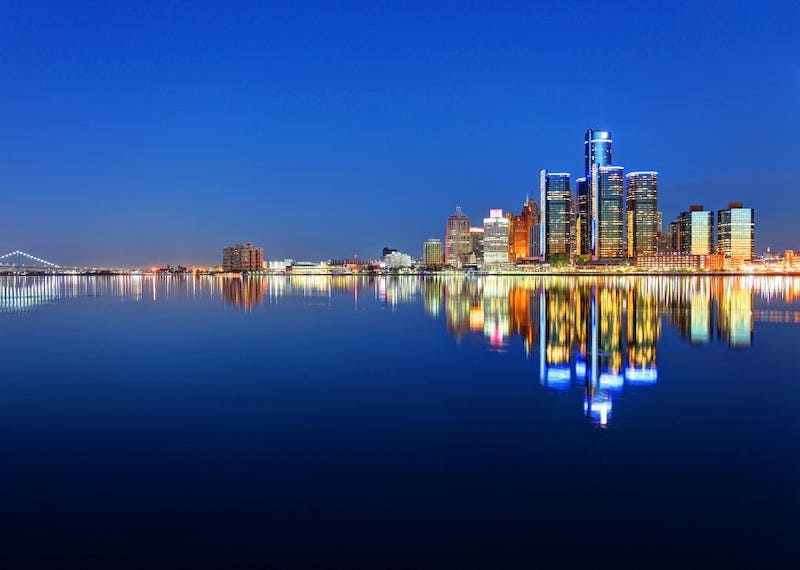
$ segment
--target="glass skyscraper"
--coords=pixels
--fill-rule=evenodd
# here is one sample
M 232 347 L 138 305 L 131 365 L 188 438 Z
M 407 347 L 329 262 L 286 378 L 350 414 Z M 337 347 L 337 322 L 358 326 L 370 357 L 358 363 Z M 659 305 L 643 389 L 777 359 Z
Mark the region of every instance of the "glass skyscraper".
M 657 207 L 657 172 L 649 171 L 630 172 L 626 175 L 627 189 L 627 257 L 634 257 L 638 255 L 647 255 L 656 253 L 657 245 L 657 235 L 659 231 L 659 219 Z
M 570 173 L 548 173 L 546 169 L 540 171 L 540 255 L 543 260 L 548 260 L 552 254 L 570 254 L 570 238 L 572 203 Z
M 690 206 L 688 214 L 688 239 L 689 253 L 697 255 L 703 255 L 713 253 L 714 248 L 713 235 L 713 211 L 704 211 L 702 205 Z
M 593 214 L 596 231 L 594 249 L 594 259 L 622 258 L 624 254 L 623 244 L 624 240 L 623 200 L 624 188 L 624 168 L 619 166 L 595 166 L 596 177 L 591 183 L 597 187 L 596 194 L 593 198 Z
M 596 260 L 600 257 L 597 250 L 598 244 L 599 220 L 599 197 L 600 193 L 598 169 L 612 165 L 612 139 L 610 131 L 589 129 L 585 133 L 584 153 L 585 157 L 585 175 L 589 190 L 587 231 L 589 241 L 588 249 Z
M 610 166 L 612 163 L 612 140 L 610 131 L 587 129 L 585 136 L 585 175 L 589 180 L 594 166 Z
M 754 256 L 754 210 L 750 208 L 744 208 L 742 202 L 730 202 L 728 208 L 719 210 L 717 214 L 717 251 L 733 261 L 735 265 L 747 260 L 751 260 Z

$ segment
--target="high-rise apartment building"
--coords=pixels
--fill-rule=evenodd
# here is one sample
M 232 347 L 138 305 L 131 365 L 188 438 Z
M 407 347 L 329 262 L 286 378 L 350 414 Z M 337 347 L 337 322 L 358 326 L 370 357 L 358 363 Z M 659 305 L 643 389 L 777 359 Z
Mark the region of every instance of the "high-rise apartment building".
M 261 271 L 263 264 L 263 248 L 255 246 L 248 242 L 225 247 L 223 250 L 222 262 L 224 272 Z
M 741 202 L 730 202 L 728 208 L 719 210 L 717 214 L 717 252 L 723 254 L 734 267 L 740 265 L 744 261 L 751 260 L 754 256 L 754 210 L 750 208 L 745 208 Z
M 593 224 L 595 228 L 593 257 L 595 260 L 621 258 L 625 252 L 623 247 L 624 237 L 623 195 L 624 191 L 624 168 L 619 166 L 594 166 L 595 176 L 591 182 L 596 191 L 592 197 L 592 206 Z
M 446 224 L 444 258 L 445 264 L 460 267 L 463 263 L 467 261 L 470 251 L 470 219 L 462 212 L 461 207 L 457 207 L 455 213 L 448 217 Z
M 483 255 L 483 260 L 484 266 L 494 266 L 509 263 L 509 225 L 508 218 L 504 217 L 501 209 L 491 209 L 489 218 L 484 218 Z
M 423 249 L 423 260 L 426 267 L 441 267 L 444 263 L 444 250 L 442 242 L 440 239 L 432 238 L 425 241 Z
M 539 228 L 540 238 L 540 249 L 539 254 L 543 260 L 547 260 L 554 254 L 570 254 L 570 237 L 572 206 L 571 186 L 569 173 L 550 173 L 544 168 L 540 172 L 540 224 Z
M 659 231 L 659 214 L 657 208 L 657 197 L 658 173 L 651 171 L 630 172 L 625 176 L 627 185 L 626 215 L 627 229 L 627 256 L 632 257 L 639 255 L 652 254 L 657 251 L 657 238 Z

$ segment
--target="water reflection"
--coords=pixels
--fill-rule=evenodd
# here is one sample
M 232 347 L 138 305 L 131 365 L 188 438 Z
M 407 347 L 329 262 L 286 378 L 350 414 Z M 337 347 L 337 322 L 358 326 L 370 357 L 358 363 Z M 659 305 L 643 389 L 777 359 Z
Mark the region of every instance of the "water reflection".
M 752 345 L 755 322 L 800 323 L 800 312 L 790 306 L 800 297 L 800 278 L 782 277 L 540 277 L 392 276 L 356 277 L 349 276 L 197 277 L 190 276 L 48 277 L 0 277 L 0 313 L 22 314 L 63 300 L 86 297 L 110 297 L 121 301 L 156 302 L 163 300 L 221 300 L 225 306 L 252 313 L 261 305 L 279 303 L 289 299 L 351 298 L 354 310 L 366 302 L 393 310 L 406 303 L 421 303 L 426 314 L 435 319 L 443 318 L 447 330 L 459 343 L 466 337 L 479 339 L 491 351 L 517 350 L 520 340 L 524 355 L 537 361 L 540 385 L 559 391 L 577 388 L 584 390 L 584 415 L 600 427 L 609 424 L 615 396 L 625 389 L 655 384 L 658 380 L 658 347 L 664 325 L 673 329 L 690 344 L 701 346 L 717 341 L 740 350 Z

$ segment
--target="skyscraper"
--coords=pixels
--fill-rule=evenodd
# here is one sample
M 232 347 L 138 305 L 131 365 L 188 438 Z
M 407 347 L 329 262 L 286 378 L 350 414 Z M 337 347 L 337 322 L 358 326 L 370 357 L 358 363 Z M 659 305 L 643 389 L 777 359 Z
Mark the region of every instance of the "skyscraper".
M 448 217 L 446 225 L 444 260 L 445 264 L 452 265 L 458 267 L 466 261 L 470 251 L 470 220 L 462 211 L 460 206 L 456 208 L 455 213 Z
M 610 131 L 588 129 L 585 134 L 585 175 L 588 181 L 591 177 L 594 166 L 608 166 L 612 165 L 612 140 Z
M 575 230 L 576 252 L 579 255 L 586 255 L 591 253 L 590 246 L 590 235 L 589 231 L 590 223 L 589 203 L 590 205 L 589 186 L 586 177 L 582 177 L 576 180 L 576 194 L 577 198 Z
M 657 172 L 647 171 L 630 172 L 626 175 L 627 189 L 627 254 L 629 258 L 638 255 L 655 254 L 657 247 L 657 236 L 659 229 L 659 217 L 657 207 Z
M 491 209 L 489 218 L 484 218 L 483 254 L 484 266 L 494 266 L 508 263 L 509 259 L 508 239 L 509 233 L 509 227 L 508 218 L 504 217 L 501 209 Z
M 612 140 L 610 131 L 588 129 L 585 134 L 584 152 L 585 156 L 585 175 L 587 182 L 589 195 L 588 204 L 587 232 L 589 243 L 589 249 L 592 253 L 594 258 L 598 259 L 597 251 L 599 214 L 599 196 L 600 190 L 599 185 L 598 168 L 612 165 Z
M 665 250 L 668 252 L 682 252 L 681 245 L 681 221 L 679 219 L 668 224 L 668 230 L 666 238 Z
M 571 213 L 572 209 L 570 177 L 570 173 L 549 173 L 543 168 L 540 172 L 540 250 L 539 254 L 545 261 L 555 254 L 569 254 Z
M 472 263 L 482 263 L 483 259 L 483 249 L 484 227 L 470 227 L 470 238 L 471 242 L 470 261 Z
M 423 256 L 423 260 L 426 267 L 439 267 L 443 265 L 444 259 L 443 245 L 441 239 L 430 238 L 424 243 Z
M 735 266 L 741 265 L 743 261 L 751 260 L 754 256 L 754 210 L 750 208 L 744 208 L 742 202 L 730 202 L 728 208 L 719 210 L 717 214 L 717 252 L 723 254 L 728 262 Z
M 591 182 L 596 191 L 592 197 L 592 206 L 593 224 L 595 228 L 593 256 L 594 260 L 620 258 L 624 256 L 623 241 L 623 202 L 624 184 L 623 177 L 624 169 L 619 166 L 594 166 L 595 176 Z
M 530 251 L 531 241 L 531 231 L 536 224 L 535 222 L 533 206 L 537 206 L 534 200 L 529 200 L 524 203 L 520 215 L 511 217 L 510 220 L 510 239 L 509 248 L 510 260 L 513 261 L 529 257 L 535 254 Z M 535 212 L 538 213 L 538 207 Z
M 530 198 L 527 203 L 530 210 L 530 216 L 529 249 L 529 256 L 534 257 L 539 256 L 540 248 L 539 242 L 540 236 L 539 228 L 541 217 L 540 206 L 535 199 Z
M 714 248 L 713 235 L 713 211 L 704 211 L 702 205 L 691 205 L 688 214 L 688 249 L 685 253 L 689 253 L 697 255 L 709 254 L 713 252 Z

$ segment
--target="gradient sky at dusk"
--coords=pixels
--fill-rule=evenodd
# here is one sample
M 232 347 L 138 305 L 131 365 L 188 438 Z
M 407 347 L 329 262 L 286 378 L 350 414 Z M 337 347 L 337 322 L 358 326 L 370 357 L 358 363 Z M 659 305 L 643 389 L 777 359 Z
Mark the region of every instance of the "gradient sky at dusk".
M 0 250 L 21 249 L 62 264 L 213 263 L 225 244 L 249 240 L 264 246 L 266 258 L 375 257 L 386 244 L 419 256 L 424 239 L 443 235 L 444 221 L 457 204 L 476 222 L 493 206 L 518 211 L 527 193 L 536 193 L 540 168 L 582 174 L 584 130 L 591 126 L 610 129 L 614 136 L 614 162 L 628 169 L 660 171 L 659 204 L 666 222 L 694 202 L 715 210 L 736 199 L 756 208 L 757 250 L 800 248 L 800 186 L 797 175 L 800 152 L 800 2 L 718 2 L 334 3 L 66 2 L 6 1 L 0 9 L 0 191 L 3 197 Z

